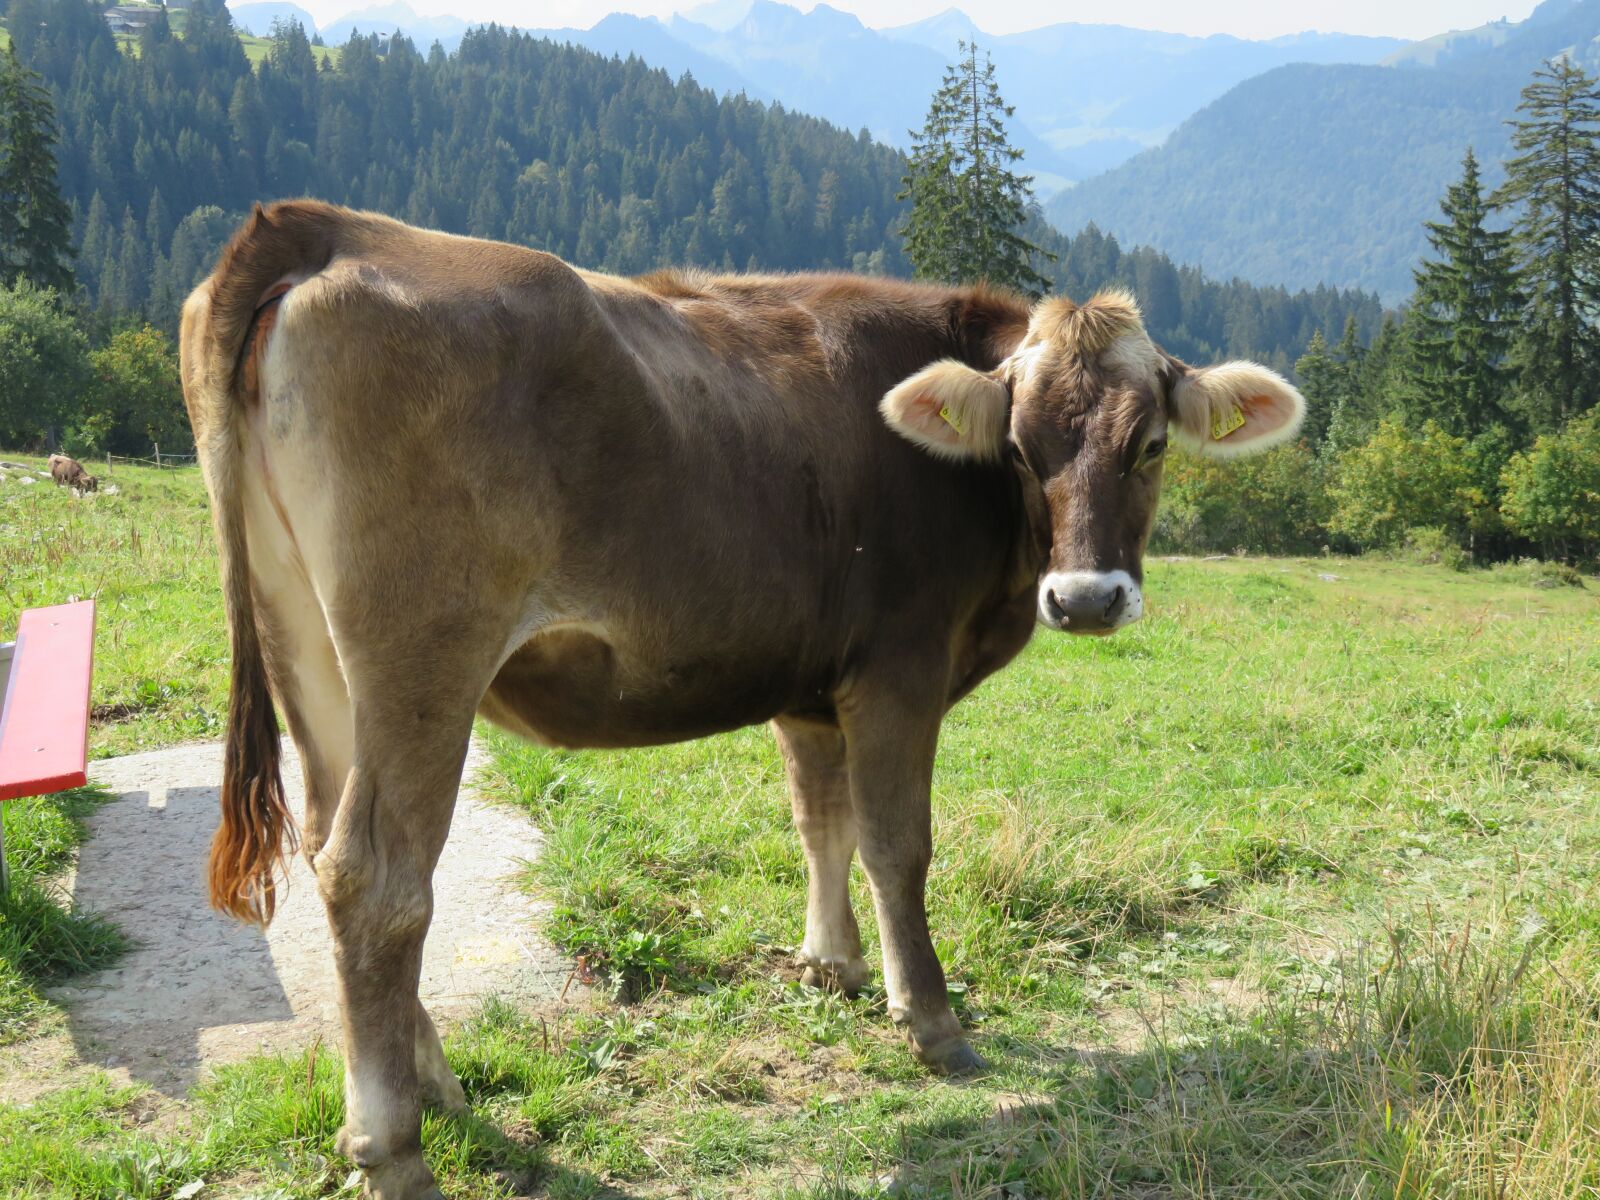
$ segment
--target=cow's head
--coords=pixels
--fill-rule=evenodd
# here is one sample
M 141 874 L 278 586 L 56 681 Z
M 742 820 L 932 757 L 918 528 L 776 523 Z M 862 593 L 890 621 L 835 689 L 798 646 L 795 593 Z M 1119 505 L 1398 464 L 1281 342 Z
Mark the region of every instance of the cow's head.
M 1041 488 L 1050 516 L 1051 550 L 1038 582 L 1038 618 L 1044 625 L 1068 632 L 1106 634 L 1143 616 L 1142 557 L 1156 511 L 1168 441 L 1202 454 L 1224 458 L 1261 451 L 1293 437 L 1304 414 L 1304 399 L 1282 376 L 1256 364 L 1238 361 L 1198 370 L 1165 353 L 1148 338 L 1135 302 L 1123 293 L 1104 293 L 1081 306 L 1057 297 L 1036 305 L 1022 343 L 997 369 L 984 373 L 951 359 L 936 363 L 897 385 L 881 402 L 882 413 L 893 428 L 931 453 L 953 459 L 1000 462 L 1010 454 Z

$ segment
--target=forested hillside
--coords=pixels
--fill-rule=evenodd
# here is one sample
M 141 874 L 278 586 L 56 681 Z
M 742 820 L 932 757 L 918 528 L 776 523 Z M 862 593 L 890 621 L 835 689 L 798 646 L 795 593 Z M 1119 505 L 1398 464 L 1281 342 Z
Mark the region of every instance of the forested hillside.
M 418 223 L 545 248 L 582 265 L 627 273 L 683 264 L 733 269 L 846 269 L 909 274 L 899 236 L 904 158 L 899 152 L 815 119 L 737 97 L 726 99 L 632 59 L 620 60 L 494 28 L 469 33 L 457 54 L 421 54 L 402 38 L 381 55 L 373 39 L 352 40 L 337 63 L 319 68 L 302 30 L 288 26 L 256 70 L 244 57 L 225 9 L 197 0 L 180 37 L 159 21 L 122 53 L 95 9 L 79 0 L 11 0 L 6 19 L 24 64 L 41 73 L 53 94 L 61 136 L 57 154 L 62 191 L 74 211 L 78 282 L 103 329 L 145 318 L 173 333 L 181 297 L 208 270 L 218 247 L 253 201 L 302 193 L 387 212 Z M 1318 330 L 1335 339 L 1351 315 L 1369 336 L 1382 316 L 1374 297 L 1322 289 L 1304 294 L 1210 281 L 1150 250 L 1127 251 L 1094 230 L 1068 240 L 1040 223 L 1031 236 L 1058 259 L 1040 267 L 1058 288 L 1078 297 L 1113 283 L 1133 287 L 1147 305 L 1152 331 L 1176 352 L 1195 357 L 1253 354 L 1288 368 Z
M 1410 292 L 1412 269 L 1424 249 L 1422 227 L 1467 145 L 1474 145 L 1493 185 L 1508 146 L 1507 120 L 1531 71 L 1547 57 L 1570 53 L 1579 63 L 1600 61 L 1600 0 L 1547 0 L 1527 21 L 1511 28 L 1498 43 L 1474 42 L 1474 49 L 1440 56 L 1436 65 L 1282 67 L 1241 84 L 1181 126 L 1166 143 L 1051 200 L 1046 211 L 1057 226 L 1072 232 L 1093 221 L 1127 240 L 1157 245 L 1176 258 L 1212 272 L 1296 287 L 1323 282 L 1378 290 L 1391 303 Z
M 96 10 L 78 0 L 13 0 L 6 21 L 23 62 L 42 73 L 56 96 L 62 190 L 81 215 L 80 279 L 104 310 L 168 309 L 234 218 L 256 199 L 305 193 L 381 210 L 421 224 L 535 245 L 584 263 L 633 272 L 671 261 L 775 268 L 902 266 L 888 231 L 898 216 L 899 154 L 811 119 L 679 84 L 637 61 L 612 61 L 497 29 L 473 32 L 455 55 L 422 55 L 398 39 L 381 58 L 371 40 L 351 41 L 336 71 L 319 70 L 303 32 L 292 26 L 259 69 L 252 72 L 225 12 L 197 2 L 180 39 L 160 20 L 141 34 L 136 55 L 122 55 Z

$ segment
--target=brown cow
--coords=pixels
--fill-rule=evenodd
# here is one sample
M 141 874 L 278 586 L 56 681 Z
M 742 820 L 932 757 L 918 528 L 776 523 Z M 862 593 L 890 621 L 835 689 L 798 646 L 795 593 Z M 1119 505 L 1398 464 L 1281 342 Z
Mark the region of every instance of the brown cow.
M 923 1063 L 948 1072 L 981 1066 L 952 1014 L 924 912 L 930 785 L 940 724 L 950 706 L 1022 649 L 1035 627 L 1105 634 L 1142 615 L 1141 564 L 1169 439 L 1223 456 L 1261 448 L 1293 435 L 1304 401 L 1277 374 L 1247 363 L 1195 370 L 1154 347 L 1127 296 L 1029 304 L 1009 294 L 844 276 L 722 277 L 672 272 L 631 280 L 576 270 L 546 253 L 412 229 L 384 217 L 294 201 L 256 212 L 184 307 L 182 353 L 184 390 L 216 516 L 234 654 L 222 820 L 210 864 L 213 903 L 246 919 L 271 919 L 274 866 L 292 832 L 281 789 L 274 696 L 303 755 L 308 786 L 303 840 L 333 931 L 347 1059 L 344 1151 L 362 1167 L 372 1196 L 435 1196 L 419 1143 L 419 1089 L 451 1107 L 465 1103 L 416 994 L 434 867 L 446 835 L 475 713 L 546 744 L 615 748 L 681 740 L 770 720 L 782 751 L 811 877 L 803 955 L 807 982 L 850 991 L 868 976 L 846 882 L 859 847 L 880 923 L 889 1010 Z
M 47 461 L 52 479 L 57 486 L 68 486 L 78 495 L 90 492 L 98 492 L 98 481 L 96 477 L 88 473 L 79 462 L 63 454 L 52 454 Z

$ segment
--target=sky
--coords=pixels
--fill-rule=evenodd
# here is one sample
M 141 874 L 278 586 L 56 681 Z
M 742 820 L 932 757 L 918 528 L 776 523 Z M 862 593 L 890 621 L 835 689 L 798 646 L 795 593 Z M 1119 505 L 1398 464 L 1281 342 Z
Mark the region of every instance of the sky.
M 1204 0 L 1123 0 L 1115 6 L 1079 0 L 919 0 L 832 0 L 833 6 L 856 14 L 865 24 L 878 28 L 917 21 L 954 4 L 968 12 L 986 33 L 1005 34 L 1064 21 L 1108 23 L 1196 35 L 1226 33 L 1249 38 L 1266 38 L 1308 30 L 1422 38 L 1451 29 L 1469 28 L 1503 17 L 1521 21 L 1534 7 L 1537 0 Z M 693 0 L 409 0 L 416 11 L 431 15 L 448 13 L 470 20 L 493 20 L 526 27 L 589 26 L 612 10 L 662 16 L 694 7 Z M 302 1 L 321 22 L 381 0 L 318 0 Z M 809 10 L 815 0 L 786 0 L 797 7 Z

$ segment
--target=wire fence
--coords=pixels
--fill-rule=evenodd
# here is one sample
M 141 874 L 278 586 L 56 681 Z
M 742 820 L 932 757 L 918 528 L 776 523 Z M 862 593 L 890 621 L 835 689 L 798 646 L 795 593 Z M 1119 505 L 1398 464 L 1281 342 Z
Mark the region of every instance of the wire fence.
M 145 457 L 114 455 L 107 453 L 105 457 L 106 473 L 112 474 L 116 465 L 152 466 L 159 469 L 188 467 L 197 464 L 197 456 L 193 453 L 184 454 L 164 453 L 158 445 L 153 447 L 153 457 Z

